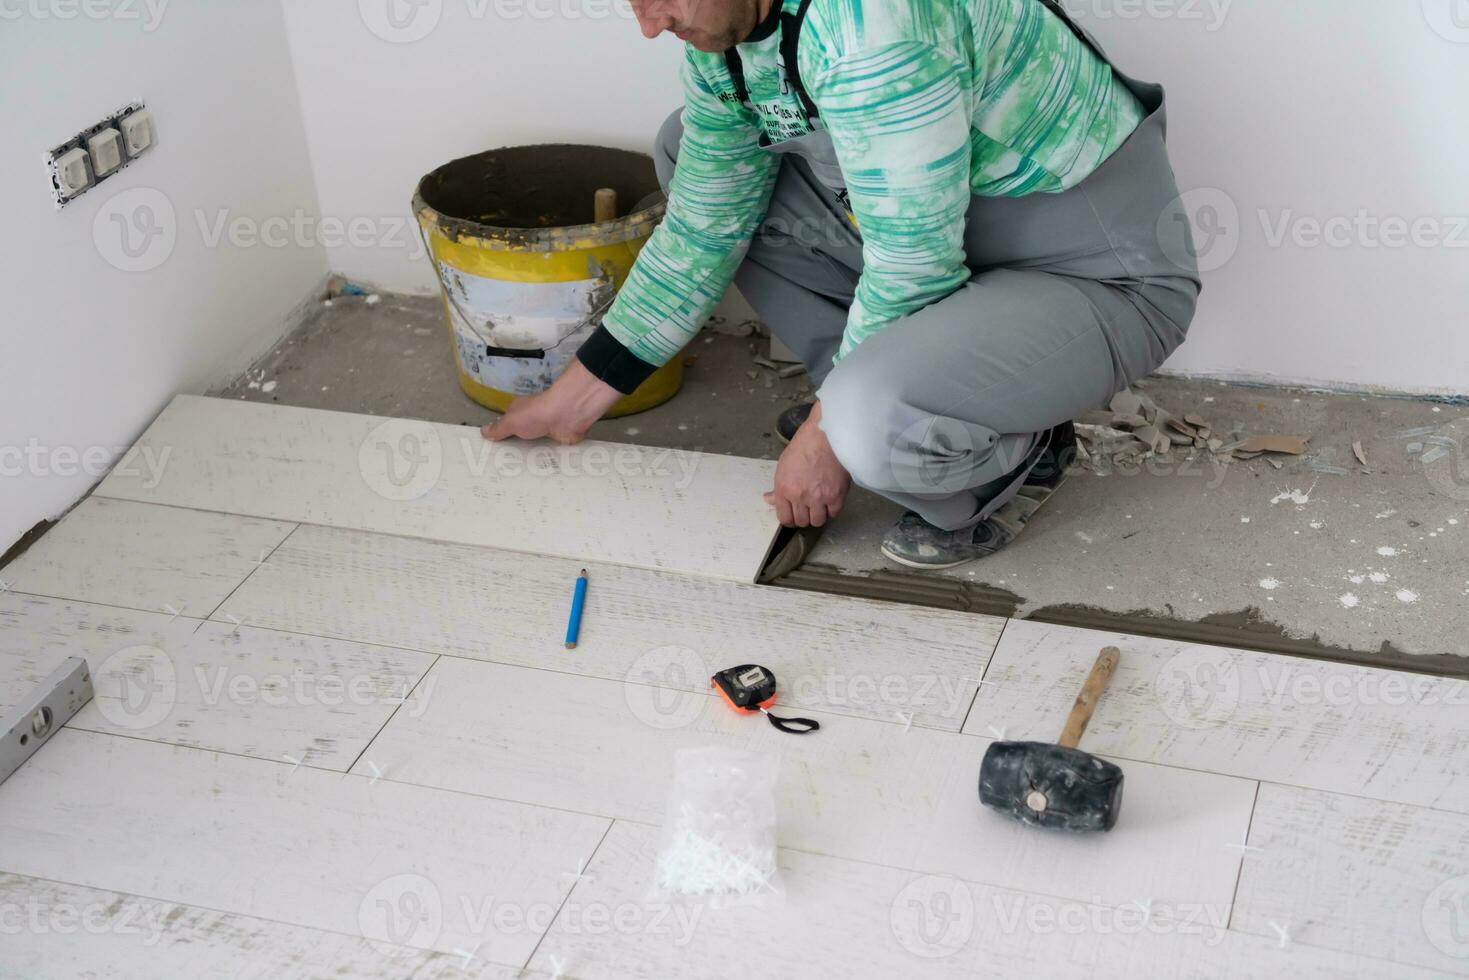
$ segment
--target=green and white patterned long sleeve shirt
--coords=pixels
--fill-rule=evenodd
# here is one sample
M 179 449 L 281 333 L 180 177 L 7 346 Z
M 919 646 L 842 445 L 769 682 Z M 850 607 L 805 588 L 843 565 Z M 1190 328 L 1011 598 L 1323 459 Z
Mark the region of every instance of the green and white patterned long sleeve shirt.
M 862 238 L 864 266 L 837 359 L 894 321 L 946 297 L 970 277 L 964 250 L 965 217 L 972 195 L 1013 196 L 1070 189 L 1089 175 L 1123 143 L 1143 118 L 1143 108 L 1107 65 L 1038 0 L 807 0 L 796 57 L 799 87 L 791 84 L 782 56 L 779 16 L 797 17 L 803 0 L 775 0 L 779 8 L 731 58 L 686 47 L 684 133 L 664 218 L 581 358 L 594 373 L 627 392 L 691 341 L 732 280 L 768 207 L 781 157 L 765 148 L 814 131 L 797 89 L 803 87 L 819 112 L 814 125 L 828 130 L 846 183 L 849 206 Z M 747 103 L 730 68 L 732 59 L 742 73 Z

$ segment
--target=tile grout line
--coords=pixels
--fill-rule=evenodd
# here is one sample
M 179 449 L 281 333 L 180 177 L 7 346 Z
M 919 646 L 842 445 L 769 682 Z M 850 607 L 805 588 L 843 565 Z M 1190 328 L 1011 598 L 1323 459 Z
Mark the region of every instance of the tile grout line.
M 1235 887 L 1233 892 L 1229 909 L 1229 916 L 1225 926 L 1226 931 L 1232 930 L 1233 919 L 1237 907 L 1240 888 L 1242 884 L 1244 868 L 1244 863 L 1249 854 L 1248 850 L 1242 850 L 1236 877 Z M 1258 809 L 1260 792 L 1263 781 L 1257 781 L 1243 844 L 1249 847 L 1254 817 Z M 1235 930 L 1242 934 L 1253 935 L 1242 930 Z
M 345 772 L 349 773 L 353 769 L 397 715 L 400 710 L 408 703 L 413 694 L 442 659 L 440 655 L 434 655 L 433 659 L 403 698 L 401 703 L 397 704 L 376 732 L 365 743 Z
M 213 621 L 213 617 L 218 614 L 223 607 L 274 555 L 302 526 L 298 523 L 294 524 L 273 548 L 252 566 L 250 570 L 210 612 L 203 618 L 207 621 Z M 195 629 L 196 634 L 202 626 Z
M 558 905 L 555 914 L 541 934 L 532 950 L 520 968 L 522 972 L 530 970 L 530 966 L 544 941 L 550 934 L 558 918 L 585 876 L 589 873 L 598 851 L 609 835 L 619 818 L 607 818 L 609 822 L 607 827 L 579 870 L 578 876 Z
M 970 704 L 960 725 L 959 732 L 963 733 L 977 701 L 989 672 L 998 656 L 1006 633 L 1014 617 L 1006 617 L 1001 625 L 1000 630 L 982 671 Z

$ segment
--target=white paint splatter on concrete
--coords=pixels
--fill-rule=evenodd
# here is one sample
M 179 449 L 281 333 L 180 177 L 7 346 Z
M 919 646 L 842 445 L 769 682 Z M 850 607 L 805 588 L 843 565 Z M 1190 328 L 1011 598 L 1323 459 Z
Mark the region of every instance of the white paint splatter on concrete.
M 1324 527 L 1325 525 L 1323 521 L 1318 520 L 1310 522 L 1309 527 L 1312 529 L 1318 530 Z
M 273 392 L 277 387 L 277 382 L 273 380 L 263 384 L 261 387 L 262 392 L 268 394 Z
M 1242 516 L 1239 521 L 1244 524 L 1247 524 L 1251 522 L 1251 518 L 1247 516 Z
M 1080 531 L 1075 532 L 1075 536 L 1085 544 L 1091 544 L 1095 542 L 1093 536 L 1086 532 Z
M 367 296 L 365 301 L 367 305 L 374 306 L 381 302 L 381 297 L 376 294 L 371 294 Z
M 1349 592 L 1338 597 L 1338 601 L 1342 607 L 1349 609 L 1357 607 L 1360 602 L 1359 598 L 1354 594 Z
M 1276 495 L 1270 502 L 1272 505 L 1287 501 L 1292 502 L 1299 506 L 1303 506 L 1309 503 L 1310 499 L 1310 491 L 1298 489 L 1288 489 Z
M 1380 556 L 1387 557 L 1396 557 L 1399 553 L 1395 547 L 1389 546 L 1381 546 L 1376 549 L 1376 553 Z
M 1450 525 L 1457 525 L 1460 523 L 1458 519 L 1454 518 L 1451 518 L 1446 522 Z
M 1396 509 L 1387 509 L 1375 515 L 1376 519 L 1386 519 L 1398 513 Z
M 1373 572 L 1368 576 L 1373 583 L 1380 584 L 1386 583 L 1391 577 L 1388 573 L 1382 572 Z
M 1364 583 L 1366 577 L 1362 575 L 1354 575 L 1349 577 L 1349 581 L 1359 585 Z
M 1397 599 L 1406 604 L 1416 603 L 1419 598 L 1417 593 L 1408 589 L 1401 589 L 1396 594 Z
M 1261 588 L 1268 590 L 1274 590 L 1282 584 L 1279 580 L 1272 577 L 1270 578 L 1265 578 L 1260 580 L 1258 584 Z

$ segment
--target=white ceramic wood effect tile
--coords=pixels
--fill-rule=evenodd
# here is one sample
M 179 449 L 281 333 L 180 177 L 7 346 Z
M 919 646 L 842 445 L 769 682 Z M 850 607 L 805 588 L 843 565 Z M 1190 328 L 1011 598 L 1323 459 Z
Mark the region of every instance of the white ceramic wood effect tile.
M 980 735 L 992 727 L 1006 729 L 1011 737 L 1054 741 L 1087 672 L 1103 645 L 1118 645 L 1122 651 L 1120 666 L 1081 744 L 1091 752 L 1469 813 L 1469 682 L 1406 673 L 1015 620 L 1008 625 L 965 727 Z
M 744 663 L 762 663 L 777 674 L 782 705 L 887 720 L 908 719 L 915 726 L 956 731 L 963 719 L 1004 622 L 998 618 L 717 581 L 696 577 L 593 564 L 579 648 L 564 650 L 563 639 L 573 582 L 586 563 L 336 529 L 303 526 L 222 606 L 216 620 L 230 614 L 254 624 L 490 661 L 518 664 L 620 680 L 629 676 L 663 687 L 705 692 L 713 672 Z
M 525 962 L 570 886 L 570 873 L 589 860 L 609 825 L 606 820 L 504 802 L 102 734 L 62 729 L 0 788 L 0 869 L 338 933 L 444 952 L 473 949 L 481 959 L 515 967 Z
M 1135 763 L 1128 766 L 1122 822 L 1110 835 L 1089 837 L 1038 833 L 982 808 L 977 796 L 977 775 L 988 740 L 811 712 L 824 726 L 815 736 L 796 738 L 776 731 L 762 718 L 737 715 L 712 695 L 677 692 L 556 673 L 446 658 L 440 660 L 353 770 L 393 779 L 650 823 L 661 823 L 674 754 L 682 746 L 710 744 L 762 752 L 779 765 L 780 841 L 786 847 L 1114 905 L 1151 895 L 1158 902 L 1204 906 L 1227 918 L 1240 854 L 1256 784 L 1235 778 Z
M 125 501 L 92 497 L 85 500 L 5 570 L 5 576 L 13 591 L 206 618 L 292 530 L 294 524 L 177 508 L 162 508 Z
M 1469 975 L 1469 816 L 1424 808 L 1270 784 L 1262 785 L 1249 840 L 1258 850 L 1246 854 L 1232 928 L 1273 938 L 1277 926 L 1286 926 L 1294 942 L 1337 949 L 1461 975 Z
M 14 678 L 14 697 L 46 676 L 68 656 L 84 656 L 91 667 L 95 698 L 70 721 L 71 727 L 275 760 L 292 759 L 307 765 L 346 771 L 435 659 L 428 654 L 228 624 L 210 623 L 88 604 L 15 595 L 0 595 L 0 678 Z
M 202 621 L 182 617 L 13 593 L 0 593 L 0 712 L 9 709 L 71 656 L 83 656 L 94 670 L 112 655 L 133 646 L 174 647 L 184 644 Z
M 521 443 L 488 443 L 475 428 L 179 395 L 96 492 L 101 496 L 189 507 L 282 520 L 375 531 L 749 582 L 755 580 L 777 530 L 774 512 L 761 498 L 772 482 L 774 462 L 591 442 L 572 447 Z M 167 458 L 157 473 L 139 461 Z

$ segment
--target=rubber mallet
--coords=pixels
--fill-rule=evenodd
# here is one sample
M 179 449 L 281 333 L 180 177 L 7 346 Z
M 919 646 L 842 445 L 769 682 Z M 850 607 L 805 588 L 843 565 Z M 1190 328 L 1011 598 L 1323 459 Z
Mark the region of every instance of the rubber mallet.
M 1119 662 L 1120 652 L 1115 646 L 1103 649 L 1073 706 L 1057 744 L 1030 742 L 994 742 L 984 756 L 979 779 L 980 802 L 1029 825 L 1075 832 L 1108 831 L 1115 826 L 1120 810 L 1124 778 L 1120 768 L 1076 748 Z

